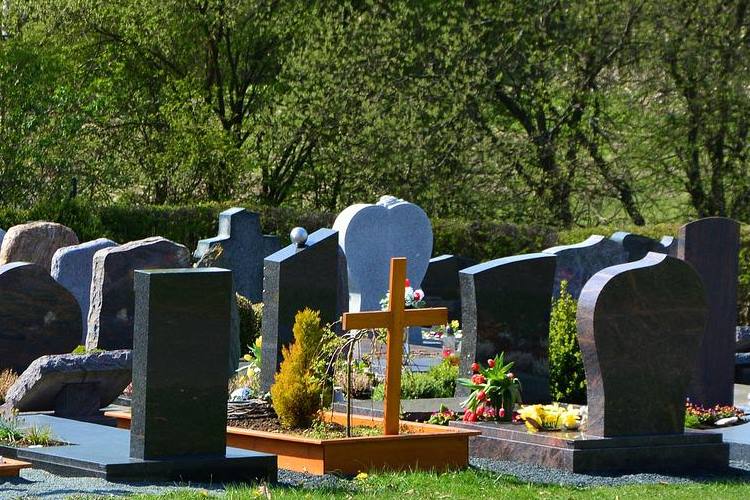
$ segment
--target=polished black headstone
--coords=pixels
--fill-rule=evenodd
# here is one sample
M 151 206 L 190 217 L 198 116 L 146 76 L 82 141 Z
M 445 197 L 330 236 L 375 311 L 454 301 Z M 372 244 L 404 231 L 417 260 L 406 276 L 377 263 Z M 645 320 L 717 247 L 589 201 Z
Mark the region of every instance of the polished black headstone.
M 623 231 L 613 233 L 610 239 L 621 245 L 627 254 L 627 262 L 633 262 L 642 259 L 648 252 L 668 253 L 668 249 L 664 245 L 662 241 L 658 241 L 648 237 Z
M 594 275 L 583 288 L 578 303 L 577 317 L 578 339 L 586 372 L 588 411 L 587 435 L 610 437 L 683 433 L 686 394 L 703 333 L 707 310 L 704 291 L 700 278 L 693 268 L 681 260 L 656 253 L 649 253 L 643 260 L 611 267 Z
M 503 258 L 463 269 L 460 273 L 462 300 L 462 318 L 463 338 L 461 352 L 460 376 L 471 375 L 471 364 L 475 361 L 484 363 L 501 352 L 505 352 L 505 360 L 516 362 L 513 371 L 523 384 L 523 400 L 528 403 L 544 402 L 550 400 L 548 363 L 549 325 L 556 256 L 544 253 L 534 253 Z M 458 386 L 457 395 L 465 394 L 465 389 Z
M 322 323 L 331 324 L 338 320 L 337 290 L 340 288 L 338 232 L 328 229 L 321 229 L 309 235 L 304 247 L 299 247 L 294 243 L 267 257 L 264 262 L 264 280 L 263 301 L 261 386 L 264 391 L 268 390 L 272 384 L 281 360 L 282 347 L 293 341 L 293 328 L 295 315 L 306 307 L 320 312 Z
M 196 456 L 223 456 L 226 448 L 227 376 L 226 363 L 229 348 L 232 283 L 231 271 L 217 268 L 198 268 L 192 269 L 148 270 L 135 272 L 135 324 L 133 358 L 133 382 L 131 456 L 140 459 L 154 459 Z
M 711 217 L 698 220 L 682 226 L 678 239 L 678 256 L 693 266 L 702 279 L 708 303 L 708 316 L 701 349 L 697 359 L 692 381 L 688 394 L 692 402 L 706 406 L 733 404 L 734 364 L 734 355 L 736 344 L 738 263 L 739 249 L 739 223 L 729 218 Z
M 461 320 L 461 298 L 459 276 L 459 271 L 477 264 L 476 260 L 456 255 L 442 255 L 431 259 L 421 286 L 425 294 L 426 307 L 448 307 L 449 320 Z

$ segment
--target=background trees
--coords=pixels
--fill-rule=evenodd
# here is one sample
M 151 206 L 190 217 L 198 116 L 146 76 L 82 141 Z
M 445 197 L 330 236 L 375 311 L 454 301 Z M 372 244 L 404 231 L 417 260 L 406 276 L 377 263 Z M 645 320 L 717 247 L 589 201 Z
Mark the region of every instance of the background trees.
M 567 226 L 619 221 L 637 224 L 681 219 L 695 215 L 728 215 L 750 221 L 750 178 L 748 174 L 748 2 L 743 0 L 531 1 L 333 1 L 285 2 L 277 0 L 5 0 L 0 45 L 0 198 L 6 206 L 28 207 L 43 200 L 79 197 L 98 203 L 188 203 L 223 200 L 334 210 L 387 193 L 417 201 L 434 216 L 499 219 Z

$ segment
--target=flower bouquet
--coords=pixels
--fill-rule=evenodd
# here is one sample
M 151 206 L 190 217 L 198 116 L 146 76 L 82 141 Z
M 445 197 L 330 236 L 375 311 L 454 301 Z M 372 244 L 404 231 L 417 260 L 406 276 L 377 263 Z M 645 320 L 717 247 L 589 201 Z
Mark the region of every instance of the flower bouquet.
M 564 407 L 556 403 L 555 404 L 543 405 L 539 404 L 535 405 L 522 406 L 518 413 L 520 418 L 524 423 L 530 432 L 568 430 L 575 430 L 579 429 L 582 419 L 581 411 L 570 405 Z
M 486 368 L 481 367 L 478 362 L 473 363 L 472 368 L 473 374 L 470 379 L 458 379 L 458 383 L 472 390 L 467 400 L 461 404 L 465 408 L 464 421 L 473 422 L 480 420 L 488 420 L 511 421 L 514 417 L 514 405 L 521 402 L 521 383 L 510 370 L 514 366 L 512 362 L 505 364 L 502 353 L 493 359 L 489 359 Z

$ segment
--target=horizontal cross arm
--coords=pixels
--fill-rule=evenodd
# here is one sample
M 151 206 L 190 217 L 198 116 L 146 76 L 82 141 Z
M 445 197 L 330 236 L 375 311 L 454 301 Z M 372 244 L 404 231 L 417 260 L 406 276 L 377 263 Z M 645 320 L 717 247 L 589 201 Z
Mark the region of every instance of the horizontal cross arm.
M 342 326 L 343 330 L 364 329 L 385 328 L 389 328 L 391 324 L 391 313 L 387 311 L 370 311 L 366 312 L 344 313 Z
M 406 310 L 404 320 L 405 326 L 423 326 L 427 327 L 435 325 L 443 325 L 448 323 L 448 308 L 440 307 L 438 308 L 432 308 L 410 309 Z

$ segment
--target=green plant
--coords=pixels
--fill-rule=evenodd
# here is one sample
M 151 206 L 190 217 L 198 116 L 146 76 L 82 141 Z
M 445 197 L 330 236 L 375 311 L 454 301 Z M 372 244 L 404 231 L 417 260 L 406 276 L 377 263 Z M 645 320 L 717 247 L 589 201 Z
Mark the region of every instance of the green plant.
M 71 354 L 76 355 L 83 355 L 88 354 L 105 352 L 105 350 L 97 348 L 92 349 L 88 350 L 85 345 L 78 345 L 72 352 L 71 350 Z
M 448 425 L 450 421 L 458 420 L 459 416 L 443 404 L 441 404 L 439 410 L 431 415 L 427 422 L 428 423 L 438 425 Z
M 578 344 L 576 320 L 577 302 L 567 290 L 567 281 L 562 281 L 560 287 L 560 296 L 553 302 L 550 320 L 549 341 L 549 361 L 550 389 L 553 399 L 557 401 L 580 404 L 586 404 L 586 383 L 582 355 Z
M 0 442 L 16 443 L 22 441 L 24 437 L 24 433 L 19 420 L 14 415 L 10 417 L 0 416 Z
M 0 374 L 0 404 L 4 403 L 6 395 L 11 386 L 15 383 L 19 376 L 14 371 L 9 369 L 4 369 Z
M 315 376 L 314 365 L 320 349 L 325 330 L 320 323 L 320 313 L 306 309 L 296 314 L 293 330 L 294 342 L 289 346 L 285 346 L 282 351 L 283 360 L 281 366 L 271 390 L 272 403 L 282 425 L 287 428 L 307 427 L 320 408 L 323 389 L 323 382 Z
M 24 430 L 23 440 L 26 445 L 48 446 L 54 443 L 52 429 L 47 426 L 32 426 Z
M 455 382 L 458 375 L 458 367 L 452 364 L 449 359 L 445 359 L 440 363 L 432 367 L 426 372 L 413 372 L 406 370 L 403 372 L 401 380 L 401 399 L 409 399 L 440 398 L 450 397 L 454 394 L 455 388 Z M 383 400 L 384 396 L 384 384 L 379 384 L 373 389 L 372 400 Z
M 472 390 L 467 400 L 461 404 L 465 409 L 464 421 L 475 421 L 481 418 L 509 420 L 513 417 L 513 411 L 515 404 L 521 401 L 521 383 L 510 370 L 514 363 L 504 363 L 504 353 L 501 353 L 493 359 L 488 359 L 487 368 L 483 368 L 479 363 L 474 362 L 471 369 L 474 373 L 470 379 L 462 378 L 458 379 L 458 383 Z
M 251 351 L 256 339 L 260 337 L 262 332 L 262 318 L 263 302 L 254 304 L 247 298 L 236 292 L 236 300 L 238 309 L 240 326 L 240 343 L 243 356 Z

